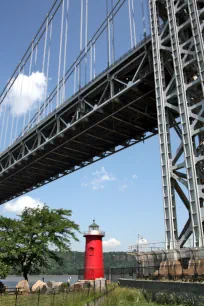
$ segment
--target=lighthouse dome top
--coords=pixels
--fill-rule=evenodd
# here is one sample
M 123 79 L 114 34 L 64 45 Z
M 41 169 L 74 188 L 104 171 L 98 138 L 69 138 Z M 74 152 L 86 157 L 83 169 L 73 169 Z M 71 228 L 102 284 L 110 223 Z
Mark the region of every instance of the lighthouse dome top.
M 93 222 L 89 227 L 89 230 L 99 230 L 99 225 L 96 224 L 94 219 Z
M 92 224 L 89 225 L 89 229 L 87 233 L 86 231 L 84 234 L 85 236 L 90 235 L 96 235 L 105 236 L 105 232 L 100 231 L 99 225 L 96 224 L 95 220 L 93 220 Z

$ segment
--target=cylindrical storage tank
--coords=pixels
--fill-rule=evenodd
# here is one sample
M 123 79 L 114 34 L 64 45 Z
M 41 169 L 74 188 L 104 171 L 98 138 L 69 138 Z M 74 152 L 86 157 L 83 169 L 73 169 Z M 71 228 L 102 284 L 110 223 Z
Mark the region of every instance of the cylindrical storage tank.
M 102 238 L 104 237 L 105 233 L 100 231 L 99 226 L 95 223 L 94 219 L 93 222 L 89 227 L 89 231 L 83 234 L 86 239 L 85 255 L 84 264 L 84 279 L 87 280 L 94 280 L 97 278 L 104 278 L 104 268 L 103 255 Z

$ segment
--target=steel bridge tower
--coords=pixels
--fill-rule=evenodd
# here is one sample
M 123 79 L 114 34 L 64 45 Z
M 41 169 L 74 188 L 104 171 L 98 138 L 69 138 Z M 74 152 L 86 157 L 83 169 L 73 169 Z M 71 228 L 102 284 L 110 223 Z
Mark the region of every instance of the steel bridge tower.
M 192 234 L 195 247 L 204 247 L 204 241 L 203 225 L 204 217 L 203 211 L 204 189 L 204 39 L 203 35 L 204 27 L 204 2 L 201 0 L 149 0 L 150 10 L 153 61 L 157 107 L 158 128 L 159 132 L 162 173 L 164 211 L 166 246 L 167 249 L 174 249 L 183 246 Z M 176 198 L 176 193 L 180 198 L 188 211 L 189 217 L 180 235 L 177 228 Z M 170 128 L 174 128 L 180 143 L 175 155 L 172 154 L 172 140 Z

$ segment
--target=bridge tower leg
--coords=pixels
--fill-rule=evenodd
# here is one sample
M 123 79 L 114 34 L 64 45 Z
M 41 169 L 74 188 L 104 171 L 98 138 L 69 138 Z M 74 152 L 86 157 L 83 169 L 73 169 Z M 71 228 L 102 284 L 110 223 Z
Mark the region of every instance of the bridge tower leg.
M 157 104 L 160 145 L 162 164 L 163 185 L 164 195 L 164 208 L 168 207 L 168 218 L 165 213 L 166 232 L 167 246 L 174 248 L 176 244 L 171 244 L 170 239 L 176 238 L 176 226 L 167 228 L 169 218 L 172 224 L 176 220 L 175 201 L 173 195 L 172 188 L 176 191 L 189 212 L 189 218 L 181 233 L 178 238 L 178 242 L 181 248 L 193 233 L 194 246 L 199 247 L 204 247 L 203 221 L 204 179 L 204 69 L 204 44 L 203 37 L 204 3 L 200 0 L 149 0 L 152 36 L 152 48 L 154 67 L 155 83 Z M 174 157 L 171 158 L 170 149 L 169 126 L 174 128 L 181 141 L 180 145 Z M 187 193 L 180 185 L 180 184 L 187 188 Z M 169 178 L 164 180 L 164 174 Z M 165 167 L 169 167 L 167 171 L 164 171 Z M 167 233 L 168 229 L 171 234 Z
M 161 161 L 162 173 L 163 195 L 164 209 L 165 227 L 165 231 L 166 249 L 174 249 L 176 246 L 176 241 L 178 237 L 177 229 L 176 210 L 174 189 L 173 187 L 171 175 L 171 158 L 172 158 L 170 137 L 169 128 L 169 115 L 168 111 L 165 106 L 166 96 L 165 92 L 166 90 L 166 85 L 164 71 L 164 59 L 163 54 L 160 50 L 161 42 L 161 37 L 159 31 L 159 17 L 157 9 L 156 1 L 150 1 L 150 14 L 151 20 L 152 42 L 152 50 L 154 71 L 157 108 L 158 128 L 160 144 Z

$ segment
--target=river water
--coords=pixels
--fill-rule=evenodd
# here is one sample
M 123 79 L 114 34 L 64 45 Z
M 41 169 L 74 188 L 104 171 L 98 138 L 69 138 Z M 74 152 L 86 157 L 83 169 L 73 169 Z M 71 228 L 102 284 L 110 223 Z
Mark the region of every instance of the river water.
M 45 282 L 51 281 L 62 282 L 66 282 L 70 276 L 71 276 L 71 284 L 77 281 L 78 277 L 78 275 L 34 275 L 34 276 L 28 276 L 30 288 L 37 280 L 43 280 L 43 277 Z M 6 279 L 2 280 L 1 281 L 9 288 L 15 288 L 18 282 L 24 278 L 22 276 L 18 276 L 10 275 L 12 276 L 8 276 Z

